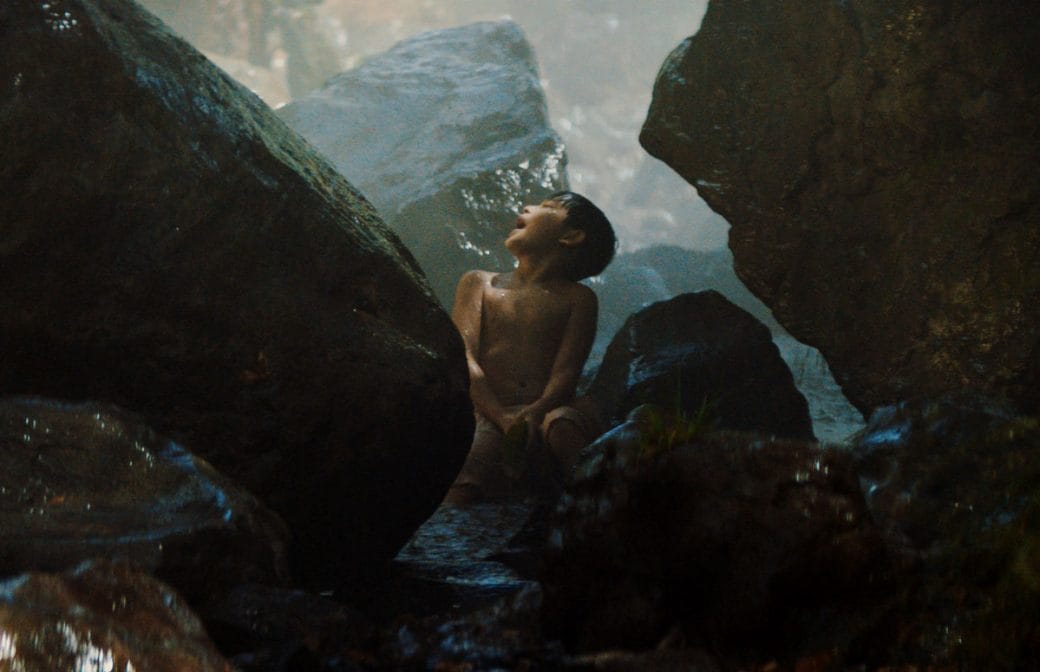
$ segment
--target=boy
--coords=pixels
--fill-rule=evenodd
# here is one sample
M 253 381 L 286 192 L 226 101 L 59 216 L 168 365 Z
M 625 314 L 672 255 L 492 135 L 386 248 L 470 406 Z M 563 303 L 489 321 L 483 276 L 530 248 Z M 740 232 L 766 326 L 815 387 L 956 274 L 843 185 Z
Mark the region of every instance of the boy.
M 444 502 L 459 505 L 481 500 L 523 496 L 533 473 L 544 473 L 537 489 L 559 487 L 586 444 L 597 436 L 600 430 L 587 401 L 574 399 L 577 384 L 595 336 L 598 305 L 594 292 L 578 281 L 601 273 L 613 257 L 618 243 L 610 224 L 600 209 L 583 196 L 568 191 L 555 193 L 538 205 L 524 206 L 504 244 L 517 261 L 513 272 L 471 271 L 462 276 L 457 288 L 452 318 L 464 340 L 470 376 L 470 391 L 477 421 L 471 452 Z

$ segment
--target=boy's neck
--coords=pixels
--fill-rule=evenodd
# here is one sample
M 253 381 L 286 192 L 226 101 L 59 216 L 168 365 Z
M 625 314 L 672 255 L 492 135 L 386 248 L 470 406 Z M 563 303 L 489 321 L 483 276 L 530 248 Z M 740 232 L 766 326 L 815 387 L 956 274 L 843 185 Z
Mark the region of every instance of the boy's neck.
M 511 284 L 518 287 L 542 284 L 564 278 L 559 269 L 558 259 L 553 258 L 541 258 L 537 260 L 530 257 L 521 257 L 511 275 Z

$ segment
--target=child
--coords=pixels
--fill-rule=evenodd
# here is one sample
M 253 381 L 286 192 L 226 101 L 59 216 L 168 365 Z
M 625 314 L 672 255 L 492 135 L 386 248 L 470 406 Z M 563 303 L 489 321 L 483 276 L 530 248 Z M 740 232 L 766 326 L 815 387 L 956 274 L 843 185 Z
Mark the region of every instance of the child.
M 598 305 L 594 292 L 578 281 L 601 273 L 614 256 L 617 240 L 608 220 L 598 207 L 581 195 L 566 191 L 555 193 L 539 205 L 525 206 L 504 243 L 518 263 L 511 273 L 470 271 L 461 278 L 456 293 L 452 317 L 464 340 L 470 376 L 470 391 L 477 422 L 470 454 L 444 502 L 458 504 L 523 495 L 532 473 L 545 472 L 550 482 L 537 484 L 550 491 L 561 484 L 584 446 L 598 435 L 599 428 L 589 402 L 575 399 L 576 386 L 595 337 Z

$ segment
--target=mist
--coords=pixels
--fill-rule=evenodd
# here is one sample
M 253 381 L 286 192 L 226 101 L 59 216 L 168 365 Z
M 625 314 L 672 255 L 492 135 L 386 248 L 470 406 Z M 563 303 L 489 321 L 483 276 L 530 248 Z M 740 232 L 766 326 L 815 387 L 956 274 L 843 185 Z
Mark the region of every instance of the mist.
M 326 79 L 418 33 L 475 22 L 511 18 L 521 26 L 537 57 L 552 126 L 566 143 L 570 187 L 591 197 L 609 216 L 619 232 L 620 251 L 630 251 L 657 244 L 709 250 L 725 247 L 728 225 L 698 197 L 694 188 L 638 145 L 638 131 L 645 117 L 657 71 L 671 49 L 698 29 L 707 1 L 656 1 L 651 12 L 642 4 L 626 0 L 573 2 L 498 0 L 401 1 L 333 0 L 308 4 L 265 2 L 168 2 L 149 0 L 143 3 L 204 53 L 276 108 L 321 86 Z

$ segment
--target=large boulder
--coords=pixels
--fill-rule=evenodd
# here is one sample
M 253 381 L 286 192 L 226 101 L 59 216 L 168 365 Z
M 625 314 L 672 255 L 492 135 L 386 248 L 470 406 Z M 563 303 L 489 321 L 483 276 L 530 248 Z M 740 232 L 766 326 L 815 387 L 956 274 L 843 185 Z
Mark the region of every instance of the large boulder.
M 715 290 L 762 322 L 774 333 L 783 331 L 765 306 L 752 295 L 735 275 L 731 253 L 725 248 L 710 250 L 691 250 L 672 245 L 657 245 L 618 254 L 593 285 L 599 299 L 599 318 L 596 343 L 592 351 L 601 355 L 607 345 L 631 314 L 653 303 L 670 299 L 679 294 L 710 289 Z
M 903 588 L 895 593 L 888 613 L 863 640 L 864 656 L 896 663 L 958 665 L 965 669 L 1036 669 L 1040 662 L 1040 503 L 1040 425 L 1036 417 L 1020 417 L 1003 404 L 975 393 L 961 393 L 937 399 L 919 399 L 877 409 L 852 448 L 869 508 L 894 556 L 906 570 Z
M 810 440 L 814 438 L 807 402 L 795 386 L 791 371 L 781 358 L 766 326 L 713 290 L 686 294 L 652 305 L 632 315 L 614 337 L 586 394 L 598 401 L 606 418 L 618 421 L 642 403 L 655 403 L 670 411 L 711 421 L 715 426 Z
M 939 394 L 966 386 L 1011 398 L 1020 408 L 1034 413 L 1040 399 L 1040 313 L 1034 309 L 1040 290 L 1040 176 L 1034 168 L 1040 159 L 1040 69 L 1040 15 L 1030 3 L 980 3 L 963 0 L 853 0 L 849 2 L 776 3 L 765 0 L 711 2 L 700 31 L 673 51 L 660 71 L 640 141 L 651 153 L 673 166 L 731 224 L 730 243 L 739 276 L 796 338 L 821 349 L 850 401 L 863 411 L 913 396 Z
M 244 580 L 278 585 L 288 579 L 286 552 L 289 536 L 284 523 L 249 494 L 205 463 L 119 409 L 91 404 L 70 405 L 39 399 L 6 399 L 0 402 L 0 576 L 29 571 L 61 571 L 94 557 L 132 561 L 175 587 L 196 602 Z
M 176 592 L 166 585 L 127 564 L 100 561 L 84 564 L 63 574 L 28 573 L 0 583 L 0 667 L 23 672 L 54 672 L 58 670 L 109 670 L 119 672 L 146 670 L 150 672 L 231 672 L 234 668 L 214 647 L 201 623 Z
M 700 431 L 685 439 L 673 440 L 675 427 L 662 427 L 655 421 L 653 408 L 642 407 L 589 448 L 577 468 L 572 483 L 560 501 L 552 523 L 542 579 L 545 590 L 544 618 L 548 636 L 561 637 L 567 645 L 583 652 L 603 647 L 645 648 L 654 646 L 675 626 L 694 647 L 699 643 L 720 651 L 779 655 L 799 653 L 839 613 L 854 613 L 862 598 L 875 588 L 869 578 L 884 556 L 865 506 L 849 453 L 813 443 L 772 439 L 748 433 Z
M 383 54 L 369 58 L 359 67 L 331 78 L 325 87 L 280 109 L 278 114 L 331 159 L 338 169 L 368 197 L 414 253 L 441 301 L 450 306 L 458 278 L 470 268 L 509 269 L 513 262 L 502 243 L 522 205 L 565 187 L 563 144 L 550 127 L 534 56 L 518 25 L 510 21 L 480 23 L 425 33 L 404 41 Z
M 4 141 L 0 175 L 0 352 L 0 391 L 114 403 L 142 415 L 147 423 L 240 482 L 286 519 L 294 534 L 296 567 L 314 583 L 325 584 L 391 556 L 436 506 L 465 456 L 473 424 L 461 340 L 410 255 L 371 207 L 333 168 L 256 98 L 134 4 L 124 0 L 72 0 L 60 3 L 4 3 L 0 8 L 0 126 Z
M 593 286 L 600 300 L 599 325 L 588 368 L 591 372 L 598 367 L 608 345 L 631 314 L 655 302 L 665 300 L 686 292 L 714 289 L 768 327 L 783 359 L 793 373 L 795 385 L 808 402 L 814 433 L 821 441 L 840 442 L 863 427 L 863 415 L 849 404 L 835 381 L 828 364 L 817 350 L 794 339 L 778 324 L 766 306 L 747 290 L 734 273 L 732 255 L 728 249 L 693 250 L 667 245 L 657 245 L 618 255 Z

